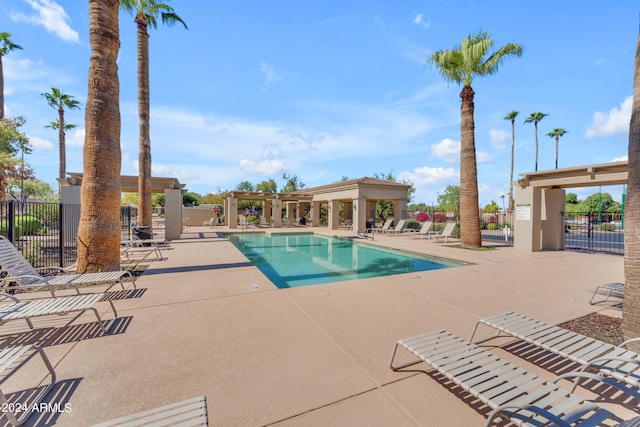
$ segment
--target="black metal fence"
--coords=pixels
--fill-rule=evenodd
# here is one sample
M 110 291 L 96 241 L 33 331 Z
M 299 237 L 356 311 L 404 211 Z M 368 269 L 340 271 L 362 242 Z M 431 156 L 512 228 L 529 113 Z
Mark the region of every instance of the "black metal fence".
M 66 267 L 76 262 L 77 256 L 77 234 L 80 217 L 80 205 L 56 203 L 12 201 L 0 201 L 0 233 L 12 242 L 35 267 L 57 266 Z M 122 206 L 120 215 L 123 238 L 130 238 L 131 228 L 137 215 L 137 208 L 130 206 Z
M 624 254 L 624 222 L 621 214 L 614 214 L 591 212 L 583 212 L 579 213 L 564 213 L 565 233 L 565 249 L 582 251 L 587 252 L 599 252 L 615 254 Z
M 481 227 L 482 239 L 483 243 L 499 243 L 503 245 L 513 246 L 514 242 L 514 212 L 485 213 L 480 210 Z M 436 231 L 443 231 L 445 223 L 453 221 L 459 224 L 459 220 L 453 212 L 430 212 L 418 219 L 421 220 L 433 220 Z M 454 237 L 459 237 L 459 226 L 458 224 L 453 232 Z M 417 219 L 420 214 L 412 214 L 412 219 Z
M 480 212 L 482 240 L 485 243 L 491 242 L 498 243 L 505 245 L 513 246 L 514 242 L 514 212 L 506 212 L 488 213 Z

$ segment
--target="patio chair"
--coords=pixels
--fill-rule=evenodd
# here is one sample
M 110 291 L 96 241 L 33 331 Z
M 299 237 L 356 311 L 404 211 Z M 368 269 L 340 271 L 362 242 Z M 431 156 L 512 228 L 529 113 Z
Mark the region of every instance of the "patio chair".
M 514 312 L 506 312 L 478 320 L 473 328 L 470 340 L 474 338 L 479 326 L 484 325 L 496 330 L 496 334 L 474 342 L 481 343 L 500 336 L 508 336 L 513 337 L 582 365 L 580 372 L 565 375 L 575 378 L 573 388 L 575 389 L 581 379 L 586 378 L 597 380 L 615 387 L 628 394 L 640 398 L 640 354 L 625 348 L 629 343 L 640 341 L 640 338 L 630 339 L 616 346 L 594 338 L 588 337 L 548 323 Z
M 432 228 L 434 224 L 432 220 L 430 221 L 426 221 L 419 230 L 415 231 L 417 232 L 410 233 L 411 237 L 414 238 L 420 237 L 420 239 L 429 238 L 437 234 L 437 232 L 430 229 Z
M 110 305 L 114 313 L 114 320 L 117 319 L 117 312 L 112 300 L 107 293 L 99 293 L 65 296 L 57 297 L 51 288 L 52 297 L 28 300 L 22 301 L 15 296 L 0 291 L 0 296 L 14 301 L 10 303 L 0 304 L 0 325 L 9 321 L 23 318 L 31 329 L 35 329 L 30 318 L 53 315 L 63 315 L 77 312 L 81 313 L 89 310 L 93 311 L 104 334 L 108 334 L 107 330 L 97 310 L 94 306 L 96 303 L 106 298 Z
M 39 286 L 46 285 L 51 288 L 72 287 L 80 294 L 79 285 L 112 285 L 119 284 L 125 291 L 125 282 L 131 282 L 136 290 L 135 278 L 130 271 L 124 270 L 79 274 L 73 274 L 61 267 L 51 266 L 36 269 L 9 240 L 0 235 L 0 289 L 7 289 L 7 286 L 13 287 L 17 286 Z M 53 276 L 43 276 L 40 272 L 44 270 L 55 270 L 57 274 Z
M 205 396 L 198 397 L 127 416 L 93 425 L 93 427 L 156 426 L 161 426 L 178 425 L 187 427 L 190 426 L 207 426 L 208 422 L 206 402 Z
M 214 225 L 214 221 L 216 221 L 216 218 L 212 217 L 210 219 L 203 222 L 202 226 L 205 227 L 210 227 Z
M 393 219 L 387 219 L 384 224 L 380 227 L 375 227 L 371 229 L 367 229 L 369 230 L 373 230 L 376 233 L 383 233 L 389 230 L 393 221 Z
M 608 301 L 611 296 L 614 293 L 623 297 L 624 293 L 624 283 L 615 282 L 617 283 L 610 283 L 597 286 L 596 287 L 593 292 L 591 298 L 589 302 L 591 305 Z M 595 296 L 600 290 L 604 290 L 606 292 L 606 296 L 602 300 L 594 301 Z
M 530 426 L 553 425 L 563 426 L 584 425 L 596 425 L 603 420 L 616 418 L 612 413 L 520 367 L 445 330 L 439 330 L 397 341 L 391 353 L 390 367 L 395 371 L 423 361 L 435 369 L 448 380 L 454 383 L 492 409 L 484 426 L 489 426 L 499 421 L 503 425 L 506 418 L 518 426 Z M 414 354 L 418 358 L 395 366 L 394 362 L 399 346 Z
M 4 348 L 0 350 L 0 375 L 28 351 L 33 348 L 40 356 L 49 373 L 50 378 L 50 382 L 38 395 L 34 401 L 28 404 L 20 401 L 20 405 L 13 405 L 21 409 L 19 412 L 8 410 L 11 406 L 4 392 L 0 388 L 0 404 L 2 404 L 2 412 L 6 414 L 9 421 L 13 426 L 19 426 L 25 423 L 35 409 L 37 410 L 42 401 L 55 384 L 56 380 L 56 375 L 53 366 L 42 348 L 36 345 L 25 345 L 20 346 Z M 16 369 L 22 367 L 21 363 Z
M 436 233 L 427 237 L 435 240 L 439 240 L 444 239 L 444 243 L 446 244 L 448 240 L 449 237 L 451 237 L 457 223 L 453 222 L 448 222 L 445 226 L 445 227 L 441 233 Z
M 389 229 L 384 233 L 386 234 L 393 235 L 397 235 L 404 232 L 403 230 L 406 222 L 405 218 L 401 220 L 399 220 L 395 227 L 393 229 Z
M 133 236 L 133 239 L 126 239 L 121 241 L 123 255 L 124 255 L 129 259 L 131 254 L 138 253 L 155 252 L 158 260 L 163 259 L 161 249 L 169 248 L 169 244 L 167 240 L 161 238 L 143 239 Z
M 265 216 L 260 216 L 258 227 L 272 227 L 272 225 L 267 219 Z

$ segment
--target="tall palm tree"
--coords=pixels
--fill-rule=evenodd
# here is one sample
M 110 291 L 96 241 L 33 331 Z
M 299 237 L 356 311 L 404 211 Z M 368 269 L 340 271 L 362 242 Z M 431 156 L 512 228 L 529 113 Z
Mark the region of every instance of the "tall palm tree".
M 186 29 L 187 27 L 183 20 L 174 12 L 173 8 L 164 3 L 154 0 L 121 0 L 120 5 L 126 11 L 135 15 L 134 22 L 137 26 L 137 50 L 138 72 L 138 107 L 140 123 L 139 128 L 139 155 L 138 200 L 138 225 L 152 226 L 151 174 L 151 158 L 149 120 L 150 103 L 149 98 L 149 70 L 148 27 L 157 28 L 157 17 L 160 16 L 162 23 L 171 26 L 180 22 Z
M 48 105 L 53 108 L 57 109 L 59 117 L 57 123 L 59 143 L 59 178 L 64 179 L 66 175 L 66 156 L 65 133 L 66 128 L 64 117 L 65 107 L 68 109 L 80 109 L 80 102 L 70 95 L 63 93 L 59 88 L 52 87 L 51 93 L 42 93 L 42 95 L 47 101 Z
M 514 110 L 507 114 L 503 119 L 511 121 L 512 133 L 511 158 L 511 163 L 509 185 L 509 197 L 508 201 L 509 211 L 513 208 L 513 175 L 514 171 L 515 149 L 515 119 L 520 112 Z
M 0 120 L 5 119 L 4 112 L 4 81 L 3 70 L 2 57 L 6 55 L 10 52 L 14 50 L 22 49 L 22 47 L 14 43 L 10 40 L 11 34 L 7 32 L 0 32 Z
M 542 120 L 545 117 L 549 115 L 549 114 L 538 112 L 533 112 L 523 123 L 533 123 L 535 128 L 536 153 L 535 156 L 535 171 L 539 170 L 538 169 L 538 122 Z
M 556 155 L 555 162 L 555 169 L 558 169 L 558 154 L 559 138 L 565 135 L 565 134 L 569 132 L 562 128 L 555 128 L 554 130 L 547 134 L 547 136 L 554 138 L 555 138 L 555 151 Z
M 117 63 L 119 47 L 119 24 L 118 20 L 119 0 L 89 0 L 89 36 L 91 51 L 88 78 L 88 92 L 85 113 L 84 173 L 81 191 L 81 214 L 78 232 L 78 272 L 95 272 L 120 269 L 120 245 L 121 241 L 120 216 L 121 183 L 120 174 L 121 160 L 120 137 L 121 126 L 119 104 L 119 84 Z
M 637 41 L 635 58 L 633 99 L 630 125 L 628 149 L 628 183 L 625 204 L 624 260 L 625 281 L 622 328 L 625 338 L 632 338 L 640 336 L 640 205 L 640 34 Z M 640 350 L 638 345 L 635 350 Z
M 475 141 L 474 128 L 474 92 L 471 86 L 473 79 L 496 73 L 500 64 L 509 56 L 521 56 L 523 49 L 519 44 L 509 43 L 492 53 L 487 53 L 494 44 L 492 37 L 486 32 L 480 32 L 468 36 L 462 40 L 461 45 L 451 50 L 442 50 L 432 53 L 428 60 L 429 65 L 437 67 L 444 80 L 463 85 L 460 95 L 461 99 L 461 137 L 460 160 L 460 233 L 461 245 L 466 248 L 479 248 L 482 243 L 480 225 Z

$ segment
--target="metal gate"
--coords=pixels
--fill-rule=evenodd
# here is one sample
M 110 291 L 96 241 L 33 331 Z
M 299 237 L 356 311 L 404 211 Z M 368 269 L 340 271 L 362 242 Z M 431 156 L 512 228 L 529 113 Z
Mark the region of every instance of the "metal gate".
M 615 214 L 591 212 L 584 212 L 580 213 L 564 213 L 565 233 L 565 249 L 593 253 L 591 252 L 618 254 L 624 254 L 624 224 L 622 214 Z
M 10 240 L 36 268 L 40 267 L 55 266 L 66 267 L 76 262 L 77 256 L 77 235 L 80 216 L 80 205 L 72 204 L 36 202 L 22 202 L 14 200 L 0 202 L 0 234 Z M 120 212 L 122 238 L 131 238 L 131 227 L 134 223 L 138 210 L 132 206 L 122 206 Z

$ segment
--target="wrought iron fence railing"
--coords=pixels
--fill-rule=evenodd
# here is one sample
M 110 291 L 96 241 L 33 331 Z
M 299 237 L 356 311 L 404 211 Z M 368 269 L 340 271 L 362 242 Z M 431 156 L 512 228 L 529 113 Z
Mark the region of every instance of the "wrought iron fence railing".
M 12 242 L 35 267 L 57 266 L 66 267 L 76 262 L 77 256 L 77 235 L 80 216 L 80 205 L 72 204 L 37 202 L 25 202 L 10 200 L 0 202 L 0 233 Z M 130 238 L 131 229 L 136 217 L 136 208 L 131 206 L 122 206 L 120 217 L 123 238 Z
M 591 212 L 564 212 L 565 236 L 565 248 L 571 250 L 576 250 L 588 252 L 601 252 L 615 254 L 624 254 L 624 222 L 621 214 L 615 214 Z
M 514 212 L 485 213 L 480 211 L 482 242 L 493 242 L 511 246 L 514 244 Z M 453 212 L 425 212 L 426 216 L 421 216 L 427 220 L 434 220 L 435 231 L 441 231 L 444 227 L 446 222 L 454 221 L 459 224 L 459 220 Z M 459 237 L 459 225 L 457 225 L 453 233 L 454 237 Z M 412 219 L 416 218 L 417 214 L 412 214 Z

